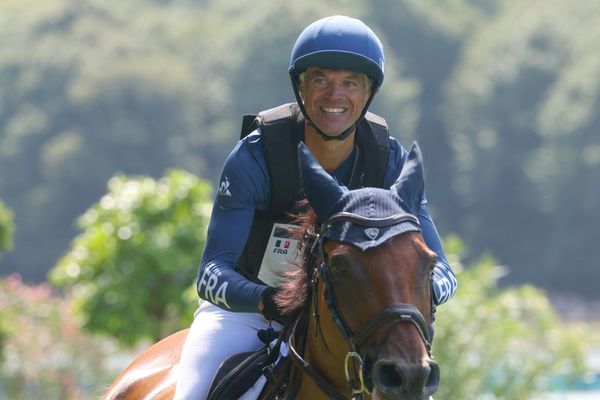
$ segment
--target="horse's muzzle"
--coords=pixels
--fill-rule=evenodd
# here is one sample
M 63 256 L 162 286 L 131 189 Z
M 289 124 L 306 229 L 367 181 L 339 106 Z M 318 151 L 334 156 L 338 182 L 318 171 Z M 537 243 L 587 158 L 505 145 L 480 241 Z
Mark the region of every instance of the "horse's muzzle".
M 408 363 L 397 360 L 381 359 L 374 364 L 372 370 L 372 378 L 374 386 L 374 391 L 379 392 L 381 399 L 412 399 L 417 400 L 428 399 L 437 390 L 440 379 L 440 370 L 438 364 L 430 358 L 423 363 Z

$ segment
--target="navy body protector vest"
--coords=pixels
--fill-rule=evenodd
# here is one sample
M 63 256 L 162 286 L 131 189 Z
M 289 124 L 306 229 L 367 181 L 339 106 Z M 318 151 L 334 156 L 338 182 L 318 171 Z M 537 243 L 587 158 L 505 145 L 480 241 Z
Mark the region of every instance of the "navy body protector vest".
M 303 140 L 305 120 L 296 103 L 288 103 L 272 109 L 261 112 L 257 115 L 245 115 L 242 124 L 241 138 L 260 128 L 266 162 L 271 184 L 271 197 L 269 206 L 265 211 L 256 209 L 250 234 L 245 247 L 236 265 L 236 270 L 252 281 L 262 283 L 257 277 L 274 222 L 289 222 L 289 215 L 295 203 L 303 198 L 298 164 L 297 151 L 299 142 Z M 382 187 L 389 154 L 389 135 L 387 125 L 384 119 L 368 111 L 364 117 L 359 120 L 355 137 L 355 157 L 350 180 L 347 186 L 351 189 L 366 187 Z

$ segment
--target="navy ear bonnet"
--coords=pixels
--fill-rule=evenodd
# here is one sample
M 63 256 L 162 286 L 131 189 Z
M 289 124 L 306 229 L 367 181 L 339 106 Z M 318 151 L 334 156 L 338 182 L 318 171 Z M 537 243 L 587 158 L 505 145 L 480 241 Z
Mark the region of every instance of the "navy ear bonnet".
M 390 189 L 366 188 L 350 190 L 341 185 L 324 170 L 320 166 L 303 143 L 299 144 L 299 163 L 305 192 L 309 202 L 323 223 L 321 234 L 322 238 L 332 239 L 354 245 L 364 250 L 379 246 L 394 236 L 408 232 L 421 232 L 416 216 L 421 202 L 423 191 L 423 172 L 420 151 L 415 143 L 397 181 Z
M 407 232 L 421 231 L 417 220 L 406 220 L 400 221 L 387 219 L 391 216 L 407 214 L 406 208 L 402 206 L 402 200 L 393 195 L 389 190 L 374 188 L 365 188 L 347 192 L 335 206 L 332 216 L 339 212 L 350 213 L 360 217 L 365 217 L 365 223 L 361 223 L 360 219 L 353 218 L 349 219 L 333 220 L 326 222 L 322 229 L 321 237 L 352 244 L 364 250 L 379 246 L 392 237 Z

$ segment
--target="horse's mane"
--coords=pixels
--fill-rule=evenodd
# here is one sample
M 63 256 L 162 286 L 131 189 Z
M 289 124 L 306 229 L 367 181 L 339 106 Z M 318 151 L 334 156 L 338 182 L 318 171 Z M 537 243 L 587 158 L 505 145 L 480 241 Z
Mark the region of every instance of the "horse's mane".
M 280 285 L 280 290 L 276 295 L 275 300 L 283 315 L 296 316 L 302 309 L 305 303 L 310 300 L 309 297 L 311 274 L 312 268 L 315 261 L 311 254 L 312 247 L 317 237 L 316 227 L 318 226 L 318 217 L 310 207 L 307 212 L 293 216 L 293 224 L 300 226 L 293 235 L 299 242 L 297 251 L 298 255 L 296 263 L 292 264 L 292 268 L 284 275 L 284 282 Z

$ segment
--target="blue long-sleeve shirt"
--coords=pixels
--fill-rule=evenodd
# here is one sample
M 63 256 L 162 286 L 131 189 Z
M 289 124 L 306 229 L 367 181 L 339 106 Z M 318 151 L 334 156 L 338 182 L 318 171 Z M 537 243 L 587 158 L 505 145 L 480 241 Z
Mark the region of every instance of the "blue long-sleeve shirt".
M 271 184 L 259 132 L 255 131 L 240 141 L 232 151 L 225 162 L 208 229 L 206 244 L 200 265 L 197 282 L 198 293 L 201 298 L 228 310 L 242 312 L 256 312 L 259 299 L 266 286 L 250 281 L 235 270 L 235 264 L 243 250 L 251 230 L 255 209 L 266 210 L 270 200 Z M 433 291 L 436 304 L 440 304 L 448 300 L 456 291 L 457 281 L 446 259 L 438 233 L 429 212 L 426 199 L 423 199 L 418 216 L 425 242 L 438 256 L 433 277 Z M 390 137 L 390 152 L 383 187 L 389 188 L 396 180 L 409 153 L 395 139 Z M 332 174 L 341 182 L 349 182 L 354 157 L 352 153 Z

